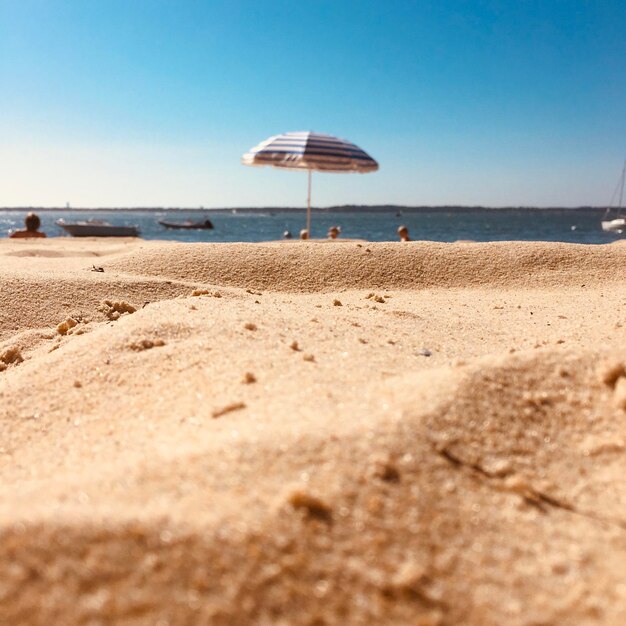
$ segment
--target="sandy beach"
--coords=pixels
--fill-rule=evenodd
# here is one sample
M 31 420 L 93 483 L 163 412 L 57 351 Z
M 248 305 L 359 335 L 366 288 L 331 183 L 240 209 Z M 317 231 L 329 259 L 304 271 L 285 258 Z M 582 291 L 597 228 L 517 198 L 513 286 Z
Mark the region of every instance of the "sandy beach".
M 126 239 L 0 240 L 0 624 L 233 624 L 558 625 L 626 624 L 626 245 L 592 246 L 549 243 L 350 243 L 184 244 Z

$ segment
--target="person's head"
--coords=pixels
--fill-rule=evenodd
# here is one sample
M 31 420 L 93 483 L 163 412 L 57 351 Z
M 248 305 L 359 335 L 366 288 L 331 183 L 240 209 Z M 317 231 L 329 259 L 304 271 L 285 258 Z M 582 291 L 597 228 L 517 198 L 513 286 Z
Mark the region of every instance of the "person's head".
M 26 230 L 32 232 L 37 231 L 40 226 L 40 218 L 34 213 L 31 212 L 26 215 L 25 222 Z
M 409 237 L 409 235 L 408 228 L 404 225 L 400 225 L 397 230 L 397 234 L 399 235 L 401 241 L 407 241 Z
M 328 229 L 328 237 L 334 239 L 336 239 L 339 235 L 341 231 L 340 227 L 334 226 L 333 226 Z
M 289 230 L 285 230 L 283 234 L 283 238 L 287 239 L 291 239 L 293 236 L 292 234 Z
M 309 231 L 306 229 L 302 229 L 300 232 L 300 239 L 303 240 L 308 240 L 309 238 Z

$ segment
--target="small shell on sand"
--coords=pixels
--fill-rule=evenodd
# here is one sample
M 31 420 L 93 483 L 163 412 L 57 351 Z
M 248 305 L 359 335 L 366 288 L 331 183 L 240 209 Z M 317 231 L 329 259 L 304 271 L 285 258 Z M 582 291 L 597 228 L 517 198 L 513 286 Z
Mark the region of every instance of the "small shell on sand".
M 247 330 L 252 331 L 256 331 L 258 327 L 257 326 L 256 324 L 249 322 L 244 324 L 244 328 Z
M 66 335 L 71 328 L 75 327 L 79 323 L 75 319 L 71 318 L 67 318 L 64 322 L 60 323 L 57 327 L 57 332 L 62 335 Z
M 295 509 L 305 512 L 308 517 L 328 521 L 331 519 L 332 511 L 331 507 L 318 497 L 301 489 L 296 489 L 288 494 L 287 500 L 288 504 Z
M 342 306 L 342 302 L 340 300 L 336 299 L 333 300 L 333 305 L 336 306 Z
M 105 314 L 109 320 L 117 320 L 122 314 L 131 314 L 136 312 L 136 308 L 127 302 L 125 301 L 113 301 L 107 299 L 102 302 L 98 310 Z
M 246 404 L 243 402 L 235 402 L 219 408 L 213 410 L 211 414 L 213 418 L 218 418 L 228 413 L 232 412 L 246 408 Z

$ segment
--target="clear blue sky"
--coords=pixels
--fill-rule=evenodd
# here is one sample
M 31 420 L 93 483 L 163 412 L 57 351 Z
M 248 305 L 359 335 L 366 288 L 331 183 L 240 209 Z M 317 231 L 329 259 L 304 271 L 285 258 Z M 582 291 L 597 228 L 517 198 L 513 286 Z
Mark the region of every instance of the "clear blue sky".
M 93 206 L 222 206 L 305 205 L 306 177 L 301 173 L 241 166 L 240 154 L 270 135 L 293 130 L 313 130 L 351 139 L 380 162 L 380 172 L 366 175 L 315 175 L 313 204 L 320 206 L 348 203 L 531 205 L 603 205 L 609 200 L 626 154 L 626 2 L 622 0 L 431 0 L 308 0 L 0 0 L 0 206 L 54 205 Z

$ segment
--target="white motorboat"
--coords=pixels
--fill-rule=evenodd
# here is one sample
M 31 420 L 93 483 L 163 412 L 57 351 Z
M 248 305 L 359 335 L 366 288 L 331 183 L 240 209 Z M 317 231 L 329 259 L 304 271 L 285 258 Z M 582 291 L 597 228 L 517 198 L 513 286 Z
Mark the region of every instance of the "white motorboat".
M 621 175 L 621 176 L 602 221 L 601 224 L 603 231 L 612 233 L 621 234 L 626 230 L 626 217 L 621 216 L 625 182 L 626 178 L 626 160 Z M 619 200 L 616 218 L 608 219 L 611 212 L 613 203 L 619 194 Z
M 69 223 L 62 219 L 58 219 L 55 223 L 71 235 L 75 237 L 136 237 L 140 234 L 138 226 L 118 226 L 102 220 L 93 219 Z

